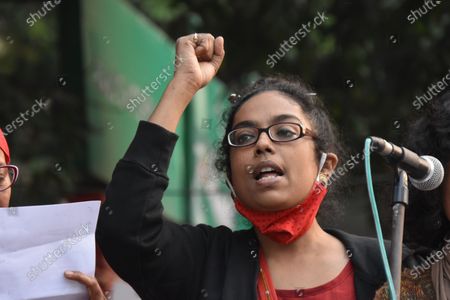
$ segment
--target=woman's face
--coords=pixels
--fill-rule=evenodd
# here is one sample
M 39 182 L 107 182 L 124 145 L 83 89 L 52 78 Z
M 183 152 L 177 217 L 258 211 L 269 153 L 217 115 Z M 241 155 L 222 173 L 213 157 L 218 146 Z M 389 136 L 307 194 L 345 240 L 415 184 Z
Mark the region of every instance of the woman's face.
M 0 191 L 0 207 L 8 207 L 11 195 L 11 188 L 8 189 L 4 191 Z M 1 149 L 0 151 L 0 165 L 6 165 L 6 159 L 3 151 Z
M 267 211 L 279 210 L 295 206 L 305 198 L 311 190 L 318 172 L 318 166 L 313 138 L 308 136 L 289 142 L 272 142 L 264 131 L 255 144 L 239 148 L 231 147 L 230 152 L 230 157 L 232 184 L 239 199 L 248 207 L 256 210 Z M 241 122 L 249 122 L 254 127 L 265 128 L 275 123 L 286 122 L 300 123 L 313 131 L 310 121 L 296 102 L 288 96 L 276 91 L 267 91 L 259 93 L 244 103 L 235 115 L 232 129 L 239 127 Z M 258 164 L 269 160 L 276 164 L 282 170 L 282 175 L 268 180 L 264 185 L 254 178 L 255 172 L 258 168 Z M 336 155 L 331 154 L 333 162 L 327 164 L 328 169 L 332 164 L 331 171 L 337 161 Z

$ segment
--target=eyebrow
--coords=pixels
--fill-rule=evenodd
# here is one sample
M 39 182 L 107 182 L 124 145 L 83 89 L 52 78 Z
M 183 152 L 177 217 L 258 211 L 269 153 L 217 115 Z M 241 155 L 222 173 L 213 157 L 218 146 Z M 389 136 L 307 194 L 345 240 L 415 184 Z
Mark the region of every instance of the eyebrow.
M 282 114 L 274 117 L 270 120 L 272 124 L 278 122 L 284 121 L 290 119 L 295 119 L 301 123 L 301 121 L 297 116 L 290 114 Z M 245 120 L 236 124 L 236 125 L 232 127 L 232 130 L 239 128 L 246 127 L 257 127 L 257 122 L 249 120 Z

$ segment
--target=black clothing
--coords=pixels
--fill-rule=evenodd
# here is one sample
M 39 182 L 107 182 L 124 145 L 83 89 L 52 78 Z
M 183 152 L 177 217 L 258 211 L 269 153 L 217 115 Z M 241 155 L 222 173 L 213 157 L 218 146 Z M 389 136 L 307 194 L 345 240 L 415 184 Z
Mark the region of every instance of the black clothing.
M 162 218 L 163 208 L 161 201 L 169 180 L 166 174 L 171 156 L 178 136 L 158 125 L 142 121 L 132 142 L 123 159 L 118 162 L 106 194 L 106 202 L 101 209 L 97 234 L 98 241 L 107 260 L 116 272 L 133 287 L 143 299 L 162 300 L 200 299 L 251 300 L 257 299 L 256 288 L 259 266 L 258 253 L 259 245 L 254 229 L 233 232 L 223 225 L 215 228 L 205 225 L 179 225 Z M 354 267 L 354 279 L 357 299 L 373 299 L 375 291 L 386 281 L 378 245 L 375 239 L 348 234 L 338 230 L 326 230 L 340 240 L 348 250 Z

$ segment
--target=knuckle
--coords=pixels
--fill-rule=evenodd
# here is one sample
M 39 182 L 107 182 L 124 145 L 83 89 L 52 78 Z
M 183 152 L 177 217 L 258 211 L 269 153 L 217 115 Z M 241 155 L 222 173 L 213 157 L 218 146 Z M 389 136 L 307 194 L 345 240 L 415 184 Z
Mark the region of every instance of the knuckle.
M 177 46 L 186 45 L 188 44 L 188 38 L 186 36 L 182 36 L 184 37 L 181 37 L 176 40 L 176 44 Z

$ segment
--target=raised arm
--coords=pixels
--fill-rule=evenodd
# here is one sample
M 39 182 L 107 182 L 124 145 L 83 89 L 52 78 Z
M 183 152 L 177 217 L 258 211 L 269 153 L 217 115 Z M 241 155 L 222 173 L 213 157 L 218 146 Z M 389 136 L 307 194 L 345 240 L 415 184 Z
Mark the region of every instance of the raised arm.
M 192 35 L 177 39 L 177 71 L 155 110 L 149 118 L 149 122 L 141 121 L 135 137 L 125 155 L 118 163 L 106 192 L 106 201 L 100 210 L 97 239 L 106 258 L 115 271 L 135 289 L 143 299 L 195 299 L 197 295 L 182 294 L 188 290 L 192 293 L 196 293 L 195 285 L 200 290 L 202 265 L 206 256 L 211 228 L 204 226 L 181 226 L 165 220 L 162 215 L 163 209 L 161 200 L 168 184 L 167 170 L 174 147 L 178 137 L 175 132 L 178 123 L 183 113 L 196 91 L 207 84 L 214 77 L 224 57 L 223 38 L 200 33 L 196 44 Z

